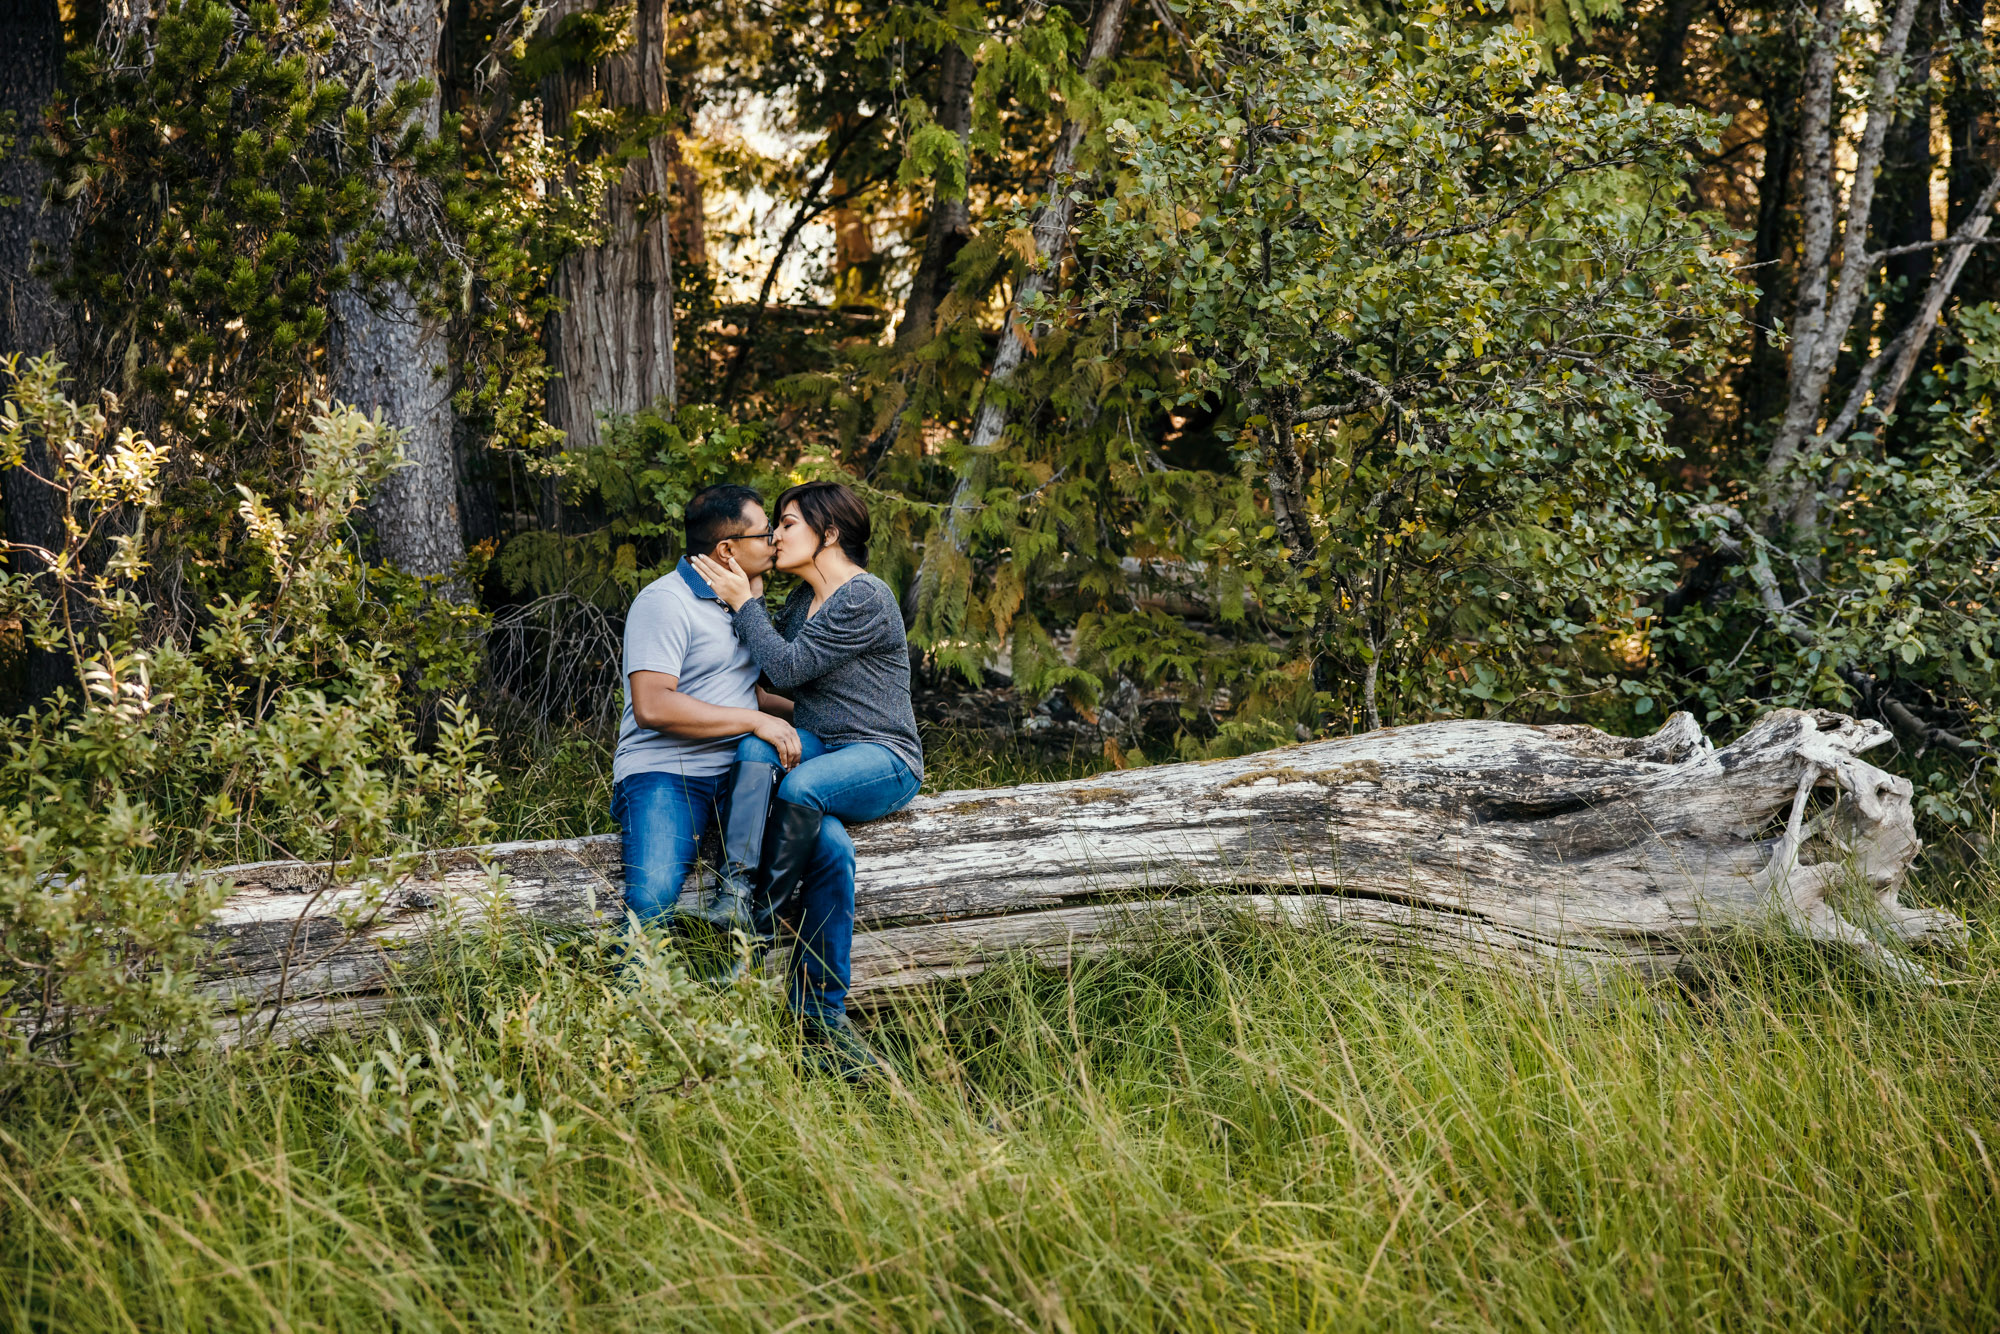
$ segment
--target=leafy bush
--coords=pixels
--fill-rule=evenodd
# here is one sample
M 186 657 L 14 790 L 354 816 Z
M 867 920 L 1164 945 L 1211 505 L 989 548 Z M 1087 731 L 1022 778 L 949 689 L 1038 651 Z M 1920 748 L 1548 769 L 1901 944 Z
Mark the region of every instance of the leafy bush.
M 1752 578 L 1690 598 L 1677 589 L 1666 602 L 1686 601 L 1642 627 L 1655 658 L 1649 687 L 1674 707 L 1693 707 L 1714 722 L 1741 725 L 1772 703 L 1885 714 L 1914 752 L 1898 766 L 1917 781 L 1919 813 L 1962 830 L 1976 828 L 1995 791 L 1994 743 L 2000 734 L 2000 493 L 1991 483 L 2000 465 L 2000 308 L 1984 303 L 1954 313 L 1947 355 L 1924 380 L 1920 409 L 1847 437 L 1829 451 L 1838 485 L 1827 515 L 1825 541 L 1808 561 L 1746 527 L 1730 501 L 1743 502 L 1740 493 L 1714 491 L 1688 514 L 1698 537 L 1717 545 L 1741 542 Z
M 1108 128 L 1124 177 L 1084 219 L 1079 245 L 1093 257 L 1085 295 L 1114 361 L 1163 360 L 1182 367 L 1167 403 L 1190 414 L 1221 402 L 1235 468 L 1269 511 L 1261 528 L 1216 525 L 1183 548 L 1186 558 L 1241 570 L 1265 608 L 1296 629 L 1295 646 L 1336 719 L 1373 725 L 1537 690 L 1552 698 L 1593 688 L 1557 655 L 1633 614 L 1629 590 L 1658 578 L 1662 540 L 1647 466 L 1671 455 L 1659 393 L 1722 346 L 1739 289 L 1702 219 L 1681 210 L 1688 145 L 1714 133 L 1702 114 L 1626 97 L 1604 82 L 1551 83 L 1540 77 L 1540 49 L 1524 31 L 1466 21 L 1440 7 L 1411 12 L 1388 31 L 1361 23 L 1346 5 L 1198 5 L 1201 86 L 1177 86 L 1163 106 L 1135 108 Z
M 15 394 L 0 410 L 0 467 L 21 466 L 30 433 L 49 444 L 66 525 L 63 550 L 38 554 L 43 572 L 0 575 L 0 615 L 18 618 L 35 641 L 68 656 L 82 689 L 0 722 L 0 1004 L 6 1005 L 4 1082 L 35 1062 L 118 1080 L 144 1073 L 154 1054 L 197 1039 L 210 1006 L 194 972 L 205 946 L 199 931 L 223 890 L 192 867 L 235 859 L 290 857 L 348 865 L 364 887 L 385 885 L 417 848 L 481 835 L 494 779 L 479 761 L 487 737 L 461 703 L 450 706 L 427 746 L 400 680 L 395 649 L 351 628 L 369 606 L 368 569 L 354 554 L 348 526 L 366 491 L 399 462 L 395 432 L 350 410 L 318 416 L 299 445 L 305 462 L 297 500 L 281 514 L 246 488 L 236 512 L 258 576 L 242 596 L 220 595 L 186 634 L 160 633 L 133 590 L 144 574 L 145 526 L 158 501 L 163 451 L 127 428 L 113 435 L 104 410 L 71 402 L 61 391 L 62 366 L 47 357 L 11 369 Z
M 419 1004 L 452 995 L 449 973 L 457 962 L 479 990 L 460 1011 L 478 1019 L 423 1027 L 421 1043 L 407 1042 L 397 1026 L 386 1027 L 363 1060 L 329 1052 L 349 1144 L 385 1178 L 407 1182 L 431 1219 L 459 1229 L 490 1230 L 534 1222 L 535 1197 L 547 1193 L 550 1175 L 593 1149 L 607 1118 L 642 1096 L 693 1089 L 746 1090 L 764 1082 L 776 1053 L 753 1026 L 752 1007 L 767 996 L 771 985 L 754 977 L 723 991 L 691 979 L 685 967 L 650 934 L 636 931 L 628 937 L 603 933 L 563 942 L 527 937 L 522 948 L 501 947 L 497 932 L 482 942 L 457 937 L 465 956 L 455 960 L 451 941 L 404 979 Z

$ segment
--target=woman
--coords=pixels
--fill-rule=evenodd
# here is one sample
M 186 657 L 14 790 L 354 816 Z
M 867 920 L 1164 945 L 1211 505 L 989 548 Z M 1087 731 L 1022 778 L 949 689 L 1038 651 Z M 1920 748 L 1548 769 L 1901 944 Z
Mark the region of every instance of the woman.
M 871 524 L 866 507 L 847 486 L 813 481 L 790 489 L 778 497 L 774 568 L 803 580 L 773 620 L 736 563 L 694 556 L 691 563 L 732 612 L 735 633 L 754 658 L 771 690 L 792 696 L 801 757 L 777 786 L 768 822 L 762 901 L 756 905 L 756 930 L 768 940 L 778 919 L 796 920 L 799 942 L 788 996 L 823 1067 L 852 1079 L 871 1077 L 884 1067 L 846 1020 L 854 914 L 854 855 L 845 825 L 879 819 L 905 806 L 920 789 L 924 760 L 911 702 L 908 649 L 897 599 L 891 589 L 865 569 Z M 777 752 L 759 736 L 745 736 L 736 751 L 739 765 L 778 765 Z

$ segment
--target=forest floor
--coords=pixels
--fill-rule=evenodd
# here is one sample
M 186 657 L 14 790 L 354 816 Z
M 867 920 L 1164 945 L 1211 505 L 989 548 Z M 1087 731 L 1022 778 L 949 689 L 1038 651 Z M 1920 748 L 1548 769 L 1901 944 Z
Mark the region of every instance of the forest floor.
M 0 1328 L 50 1330 L 1275 1329 L 1993 1329 L 2000 1315 L 2000 873 L 1934 863 L 1909 895 L 1966 913 L 1974 939 L 1933 988 L 1894 983 L 1803 945 L 1721 945 L 1691 982 L 1586 990 L 1361 952 L 1347 942 L 1254 926 L 1052 973 L 1011 966 L 880 1015 L 872 1031 L 901 1073 L 893 1086 L 863 1091 L 800 1072 L 779 1005 L 761 992 L 737 1008 L 738 1040 L 770 1051 L 748 1081 L 620 1086 L 610 1043 L 560 1073 L 538 1067 L 506 1014 L 587 995 L 592 958 L 544 942 L 466 943 L 429 979 L 452 984 L 427 1016 L 454 1061 L 456 1123 L 422 1100 L 357 1102 L 351 1072 L 398 1064 L 380 1031 L 175 1066 L 138 1094 L 85 1099 L 51 1086 L 0 1110 Z M 582 832 L 603 758 L 583 745 L 541 758 L 515 789 L 562 794 L 504 810 L 513 837 Z M 940 757 L 937 787 L 1016 777 L 969 751 Z M 585 1015 L 555 1008 L 548 1023 L 591 1031 Z

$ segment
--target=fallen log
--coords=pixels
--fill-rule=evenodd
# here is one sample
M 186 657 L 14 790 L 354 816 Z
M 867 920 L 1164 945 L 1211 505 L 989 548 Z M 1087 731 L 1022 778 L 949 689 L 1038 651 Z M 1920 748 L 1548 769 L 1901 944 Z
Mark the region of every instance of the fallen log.
M 1139 923 L 1170 931 L 1199 931 L 1234 913 L 1344 930 L 1387 948 L 1423 947 L 1494 965 L 1672 970 L 1692 943 L 1720 928 L 1769 924 L 1850 950 L 1889 972 L 1923 975 L 1899 946 L 1956 944 L 1965 926 L 1948 912 L 1902 906 L 1897 891 L 1919 848 L 1909 783 L 1857 758 L 1889 737 L 1881 725 L 1822 711 L 1770 713 L 1733 744 L 1716 751 L 1685 713 L 1648 738 L 1617 738 L 1588 727 L 1457 721 L 1388 729 L 1231 759 L 1143 768 L 1080 780 L 921 797 L 903 812 L 855 830 L 858 890 L 854 993 L 863 1002 L 925 983 L 972 975 L 1015 950 L 1054 964 L 1115 945 Z M 622 915 L 618 838 L 609 836 L 443 850 L 383 895 L 329 883 L 327 867 L 281 862 L 226 868 L 235 889 L 217 916 L 216 985 L 249 1002 L 247 1024 L 269 1024 L 280 1007 L 291 1030 L 379 1008 L 398 945 L 424 937 L 445 910 L 484 902 L 542 923 L 577 926 Z

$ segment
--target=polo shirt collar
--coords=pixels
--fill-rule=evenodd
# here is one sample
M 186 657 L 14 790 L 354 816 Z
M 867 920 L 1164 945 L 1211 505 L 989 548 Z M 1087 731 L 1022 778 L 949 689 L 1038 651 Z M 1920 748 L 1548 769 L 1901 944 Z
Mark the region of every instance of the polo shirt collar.
M 688 558 L 684 556 L 678 562 L 676 571 L 694 594 L 699 598 L 720 602 L 721 600 L 708 583 L 694 568 Z

